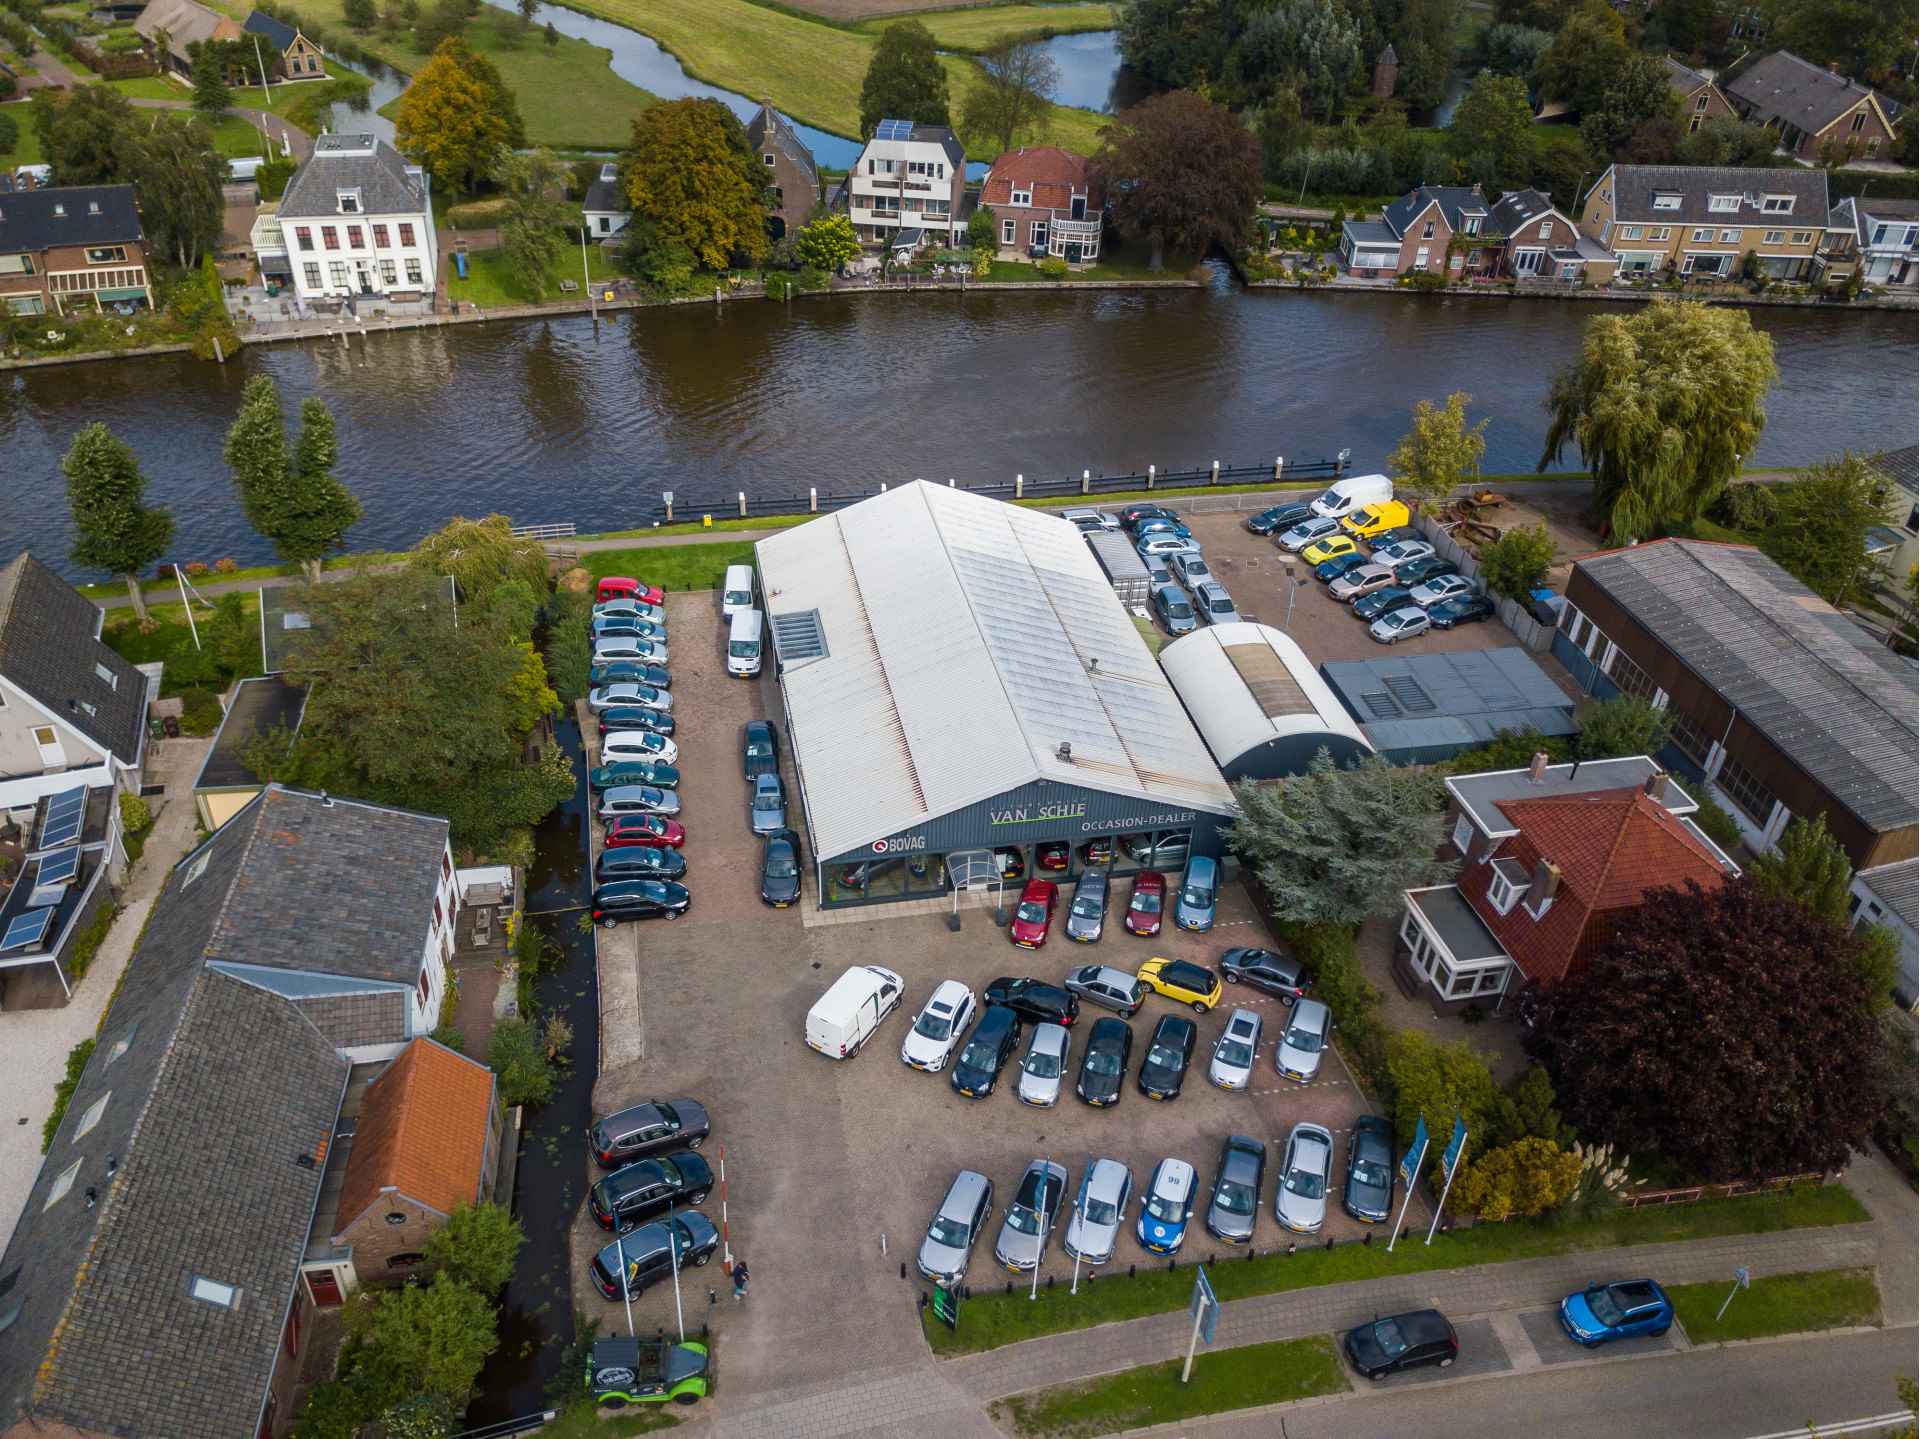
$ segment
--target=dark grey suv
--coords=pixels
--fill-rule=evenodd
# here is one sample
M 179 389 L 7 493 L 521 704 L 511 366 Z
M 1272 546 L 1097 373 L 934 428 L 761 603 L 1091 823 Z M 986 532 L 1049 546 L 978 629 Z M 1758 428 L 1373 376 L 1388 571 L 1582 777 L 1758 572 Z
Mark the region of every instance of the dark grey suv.
M 1292 955 L 1258 948 L 1236 948 L 1225 951 L 1220 960 L 1223 977 L 1228 984 L 1243 983 L 1275 995 L 1290 1003 L 1302 996 L 1307 986 L 1302 963 Z

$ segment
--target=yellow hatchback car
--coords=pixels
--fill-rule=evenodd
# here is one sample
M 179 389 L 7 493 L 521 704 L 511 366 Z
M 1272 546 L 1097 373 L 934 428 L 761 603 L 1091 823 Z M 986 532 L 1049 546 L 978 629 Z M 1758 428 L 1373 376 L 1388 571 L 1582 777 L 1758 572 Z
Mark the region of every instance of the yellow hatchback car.
M 1188 962 L 1156 957 L 1145 962 L 1137 972 L 1137 977 L 1142 984 L 1165 997 L 1190 1006 L 1196 1013 L 1206 1013 L 1218 1003 L 1224 993 L 1221 979 L 1209 968 Z
M 1359 546 L 1356 540 L 1349 535 L 1341 533 L 1327 536 L 1307 546 L 1301 552 L 1302 559 L 1309 565 L 1317 565 L 1328 560 L 1358 552 Z
M 1364 506 L 1341 522 L 1346 533 L 1362 539 L 1371 538 L 1412 522 L 1408 506 L 1397 500 L 1389 500 Z

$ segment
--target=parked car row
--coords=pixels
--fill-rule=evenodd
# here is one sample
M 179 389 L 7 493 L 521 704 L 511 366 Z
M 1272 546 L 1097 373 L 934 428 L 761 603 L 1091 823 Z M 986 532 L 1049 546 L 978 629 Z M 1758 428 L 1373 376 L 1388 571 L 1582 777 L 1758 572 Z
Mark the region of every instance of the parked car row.
M 1173 510 L 1155 504 L 1129 504 L 1111 516 L 1115 526 L 1128 531 L 1148 572 L 1150 605 L 1157 619 L 1174 636 L 1190 633 L 1199 625 L 1231 623 L 1242 618 L 1229 591 L 1213 573 L 1191 531 Z M 1088 526 L 1076 516 L 1098 512 L 1067 512 L 1084 530 Z
M 589 1263 L 590 1278 L 609 1301 L 635 1297 L 679 1268 L 706 1266 L 721 1246 L 717 1227 L 694 1207 L 708 1199 L 716 1176 L 699 1151 L 711 1133 L 711 1115 L 697 1100 L 676 1098 L 649 1100 L 594 1120 L 588 1136 L 595 1163 L 606 1172 L 589 1190 L 588 1210 L 599 1227 L 616 1235 Z
M 1191 856 L 1175 896 L 1173 919 L 1178 928 L 1196 933 L 1211 930 L 1215 920 L 1220 879 L 1218 862 L 1205 856 Z M 1086 868 L 1073 886 L 1064 927 L 1067 938 L 1079 943 L 1097 943 L 1103 936 L 1113 888 L 1112 876 L 1105 867 Z M 1058 883 L 1038 878 L 1026 882 L 1008 929 L 1011 942 L 1022 948 L 1038 949 L 1048 941 L 1060 894 Z M 1121 926 L 1132 936 L 1151 937 L 1161 933 L 1167 898 L 1167 877 L 1157 870 L 1144 870 L 1134 874 Z

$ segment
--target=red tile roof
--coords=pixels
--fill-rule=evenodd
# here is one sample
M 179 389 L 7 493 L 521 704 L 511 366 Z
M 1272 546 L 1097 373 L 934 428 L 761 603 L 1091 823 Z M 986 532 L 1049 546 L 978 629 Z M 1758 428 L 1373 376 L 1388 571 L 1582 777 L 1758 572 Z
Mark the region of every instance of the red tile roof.
M 981 205 L 1009 207 L 1013 188 L 1033 189 L 1033 208 L 1069 210 L 1075 191 L 1087 195 L 1089 212 L 1097 212 L 1103 200 L 1090 192 L 1090 160 L 1085 156 L 1049 145 L 1006 152 L 993 162 L 983 186 Z
M 444 1213 L 476 1199 L 485 1180 L 481 1170 L 488 1151 L 494 1076 L 485 1066 L 427 1039 L 415 1039 L 367 1089 L 347 1162 L 338 1208 L 339 1233 L 351 1225 L 389 1189 Z
M 1545 982 L 1561 979 L 1602 939 L 1611 916 L 1638 907 L 1649 890 L 1695 883 L 1711 891 L 1723 882 L 1727 873 L 1708 847 L 1664 807 L 1635 787 L 1586 794 L 1501 801 L 1499 808 L 1520 832 L 1463 871 L 1458 882 L 1461 893 L 1528 977 Z M 1487 895 L 1494 859 L 1509 859 L 1532 874 L 1543 859 L 1559 868 L 1561 877 L 1555 900 L 1537 921 L 1519 900 L 1502 916 Z

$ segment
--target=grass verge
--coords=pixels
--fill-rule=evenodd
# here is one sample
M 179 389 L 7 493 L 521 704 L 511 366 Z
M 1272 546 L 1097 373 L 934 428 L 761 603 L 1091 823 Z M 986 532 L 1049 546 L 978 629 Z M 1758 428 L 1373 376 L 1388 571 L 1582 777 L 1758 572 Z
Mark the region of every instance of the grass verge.
M 1150 250 L 1144 245 L 1122 244 L 1108 247 L 1095 265 L 1069 270 L 1063 277 L 1043 274 L 1036 264 L 1030 261 L 995 259 L 983 283 L 1070 283 L 1076 281 L 1172 281 L 1202 279 L 1205 273 L 1198 264 L 1185 265 L 1170 257 L 1157 272 L 1150 267 Z
M 601 1416 L 593 1403 L 582 1400 L 562 1410 L 557 1418 L 539 1431 L 544 1439 L 623 1439 L 666 1430 L 676 1426 L 681 1420 L 662 1406 L 645 1406 L 629 1412 Z
M 1535 1222 L 1481 1225 L 1437 1238 L 1432 1245 L 1410 1244 L 1388 1254 L 1384 1244 L 1355 1244 L 1222 1262 L 1208 1271 L 1222 1302 L 1317 1286 L 1625 1246 L 1862 1222 L 1868 1212 L 1842 1184 L 1822 1188 L 1673 1207 L 1620 1212 L 1578 1228 Z M 922 1322 L 929 1344 L 938 1356 L 978 1352 L 1049 1334 L 1178 1310 L 1187 1304 L 1194 1283 L 1189 1267 L 1178 1271 L 1152 1270 L 1132 1279 L 1109 1277 L 1082 1286 L 1078 1297 L 1058 1286 L 1030 1302 L 1025 1295 L 983 1294 L 964 1304 L 958 1332 L 950 1332 L 923 1310 Z
M 1007 4 L 884 16 L 860 23 L 859 30 L 876 35 L 890 24 L 909 17 L 927 27 L 942 50 L 980 54 L 999 41 L 1016 36 L 1046 36 L 1110 30 L 1116 27 L 1116 8 L 1109 4 Z
M 753 563 L 753 545 L 748 540 L 730 543 L 591 551 L 580 557 L 596 580 L 607 575 L 628 575 L 669 591 L 692 591 L 718 588 L 728 565 Z
M 586 291 L 577 289 L 570 295 L 563 294 L 559 283 L 564 280 L 580 281 L 580 257 L 572 245 L 564 247 L 539 288 L 530 288 L 513 272 L 503 251 L 470 252 L 467 256 L 470 278 L 460 280 L 449 257 L 449 297 L 485 308 L 567 298 L 586 300 Z M 595 282 L 609 280 L 618 272 L 598 245 L 587 247 L 588 273 Z
M 1844 1327 L 1881 1324 L 1880 1296 L 1872 1270 L 1862 1268 L 1787 1274 L 1756 1279 L 1747 1290 L 1734 1295 L 1723 1318 L 1716 1321 L 1715 1314 L 1727 1300 L 1730 1284 L 1718 1282 L 1667 1287 L 1667 1291 L 1689 1340 L 1695 1344 L 1750 1339 Z
M 1079 1439 L 1202 1416 L 1344 1392 L 1350 1387 L 1330 1337 L 1317 1337 L 1210 1351 L 1196 1358 L 1190 1383 L 1179 1384 L 1180 1361 L 1134 1368 L 1091 1381 L 1053 1387 L 995 1402 L 992 1416 L 1021 1439 Z

